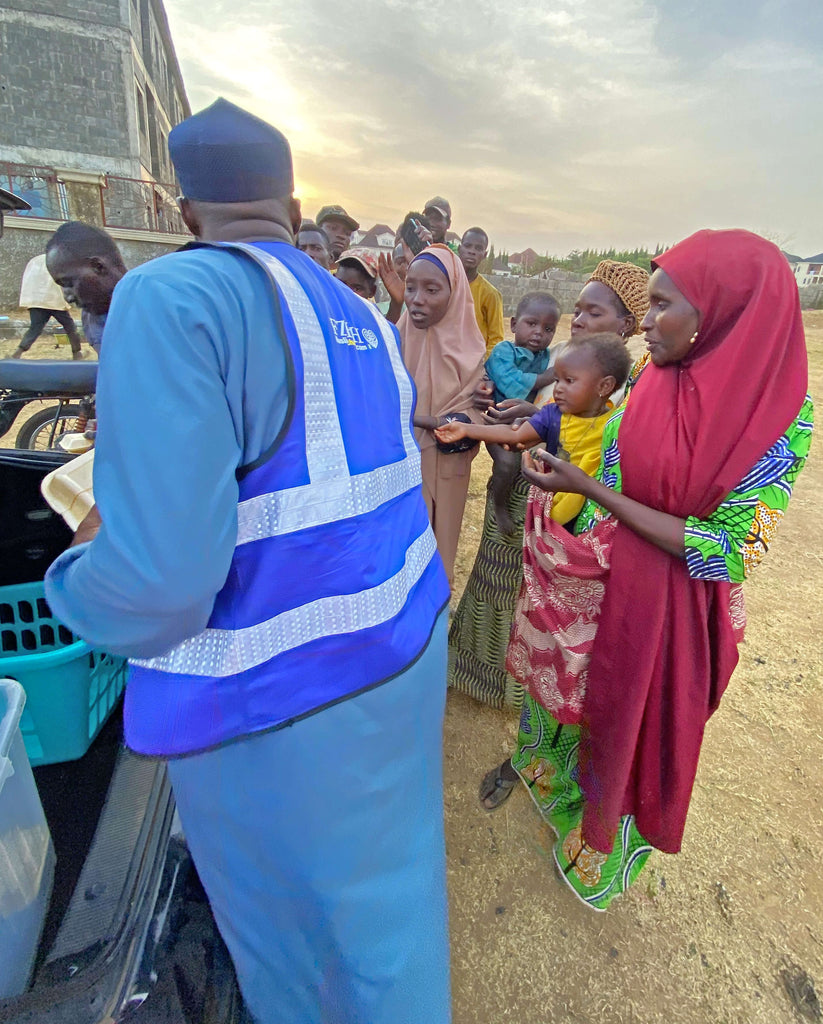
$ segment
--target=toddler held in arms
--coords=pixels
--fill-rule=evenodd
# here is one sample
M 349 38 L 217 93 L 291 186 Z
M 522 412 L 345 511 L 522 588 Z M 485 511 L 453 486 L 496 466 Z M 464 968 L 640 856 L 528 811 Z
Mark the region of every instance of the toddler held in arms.
M 632 362 L 623 340 L 618 334 L 602 333 L 572 339 L 557 358 L 554 367 L 555 378 L 554 399 L 530 418 L 516 425 L 479 425 L 452 421 L 434 432 L 442 443 L 454 443 L 464 437 L 504 446 L 510 450 L 520 451 L 542 441 L 549 452 L 558 455 L 592 475 L 599 464 L 602 433 L 613 408 L 608 396 L 625 383 Z M 583 504 L 582 495 L 558 492 L 553 501 L 551 518 L 571 530 Z
M 514 340 L 500 342 L 495 346 L 486 362 L 486 371 L 494 387 L 494 403 L 514 399 L 533 402 L 541 389 L 551 384 L 555 379 L 549 347 L 554 337 L 561 311 L 557 300 L 548 292 L 529 292 L 521 299 L 511 322 Z M 493 462 L 491 489 L 498 529 L 505 535 L 510 535 L 515 528 L 508 510 L 508 496 L 519 471 L 520 461 L 518 454 L 490 444 L 488 450 Z

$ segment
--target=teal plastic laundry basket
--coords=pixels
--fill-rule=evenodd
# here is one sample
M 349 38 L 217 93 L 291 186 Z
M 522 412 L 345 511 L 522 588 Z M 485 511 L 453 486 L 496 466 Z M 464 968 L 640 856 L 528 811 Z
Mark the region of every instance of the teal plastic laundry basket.
M 16 679 L 26 690 L 26 703 L 20 725 L 30 763 L 35 766 L 73 760 L 83 756 L 109 716 L 124 688 L 127 668 L 125 660 L 93 649 L 54 617 L 45 599 L 43 582 L 0 587 L 0 675 Z

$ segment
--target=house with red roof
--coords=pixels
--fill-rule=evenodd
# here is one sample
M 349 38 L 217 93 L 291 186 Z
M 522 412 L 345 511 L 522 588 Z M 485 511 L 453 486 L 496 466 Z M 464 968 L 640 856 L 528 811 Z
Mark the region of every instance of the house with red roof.
M 517 253 L 513 253 L 509 256 L 508 265 L 512 270 L 527 271 L 533 266 L 539 257 L 533 249 L 529 247 L 522 252 Z
M 376 255 L 383 253 L 390 253 L 395 246 L 395 230 L 385 224 L 377 224 L 366 230 L 359 230 L 353 233 L 351 245 L 367 249 Z

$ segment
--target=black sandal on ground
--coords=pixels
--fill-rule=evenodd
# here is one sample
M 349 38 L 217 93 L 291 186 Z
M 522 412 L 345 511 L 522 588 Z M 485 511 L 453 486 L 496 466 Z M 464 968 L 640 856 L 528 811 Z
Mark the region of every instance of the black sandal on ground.
M 491 769 L 483 778 L 479 791 L 479 796 L 482 806 L 488 811 L 496 809 L 510 796 L 518 781 L 517 777 L 510 779 L 503 776 L 504 764 Z

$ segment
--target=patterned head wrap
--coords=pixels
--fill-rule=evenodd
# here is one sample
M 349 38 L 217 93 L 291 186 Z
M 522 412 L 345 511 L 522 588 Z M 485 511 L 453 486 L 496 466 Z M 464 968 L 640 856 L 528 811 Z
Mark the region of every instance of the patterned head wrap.
M 636 322 L 634 334 L 640 333 L 640 325 L 649 310 L 649 302 L 647 290 L 649 275 L 645 270 L 633 264 L 606 259 L 600 262 L 587 282 L 598 281 L 609 287 L 619 298 L 628 311 L 634 316 Z

